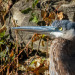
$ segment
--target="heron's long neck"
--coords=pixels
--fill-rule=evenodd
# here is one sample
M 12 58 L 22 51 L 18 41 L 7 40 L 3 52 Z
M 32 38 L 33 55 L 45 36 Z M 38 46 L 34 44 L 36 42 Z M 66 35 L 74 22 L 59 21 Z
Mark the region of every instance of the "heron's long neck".
M 57 38 L 59 39 L 55 39 L 52 43 L 51 47 L 50 48 L 50 68 L 49 66 L 50 75 L 75 75 L 75 70 L 74 72 L 75 68 L 75 63 L 74 65 L 75 61 L 75 40 L 71 41 L 65 40 L 61 38 Z

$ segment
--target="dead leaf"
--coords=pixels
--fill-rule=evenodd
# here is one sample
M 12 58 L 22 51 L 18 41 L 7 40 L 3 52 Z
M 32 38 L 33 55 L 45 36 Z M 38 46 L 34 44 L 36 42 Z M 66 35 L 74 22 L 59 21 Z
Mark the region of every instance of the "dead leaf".
M 44 41 L 43 40 L 41 41 L 42 43 L 43 48 L 45 45 Z
M 13 57 L 14 55 L 14 51 L 12 50 L 10 54 L 10 57 Z
M 55 12 L 50 12 L 49 17 L 51 19 L 55 19 Z
M 41 35 L 40 37 L 40 34 L 35 34 L 34 39 L 33 37 L 32 42 L 34 42 L 40 39 Z
M 58 20 L 62 20 L 63 18 L 63 12 L 59 12 L 61 13 L 57 13 L 57 18 Z
M 46 10 L 44 11 L 45 10 L 41 10 L 41 17 L 44 19 L 45 18 L 47 14 Z
M 45 10 L 41 10 L 41 16 L 46 23 L 46 25 L 53 23 L 52 22 L 55 18 L 55 12 L 50 12 L 48 17 L 47 14 L 48 14 L 46 10 L 44 11 Z

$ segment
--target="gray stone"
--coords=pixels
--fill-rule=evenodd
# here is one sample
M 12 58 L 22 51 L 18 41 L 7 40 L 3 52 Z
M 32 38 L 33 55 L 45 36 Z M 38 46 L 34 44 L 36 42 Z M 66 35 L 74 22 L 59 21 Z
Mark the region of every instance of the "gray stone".
M 59 8 L 58 10 L 63 12 L 66 16 L 67 15 L 69 20 L 71 21 L 75 21 L 75 2 L 72 2 L 68 4 L 62 4 Z
M 25 0 L 22 0 L 18 1 L 18 2 L 14 4 L 10 11 L 9 16 L 6 21 L 7 31 L 8 32 L 5 34 L 10 34 L 9 39 L 10 41 L 15 42 L 16 42 L 16 35 L 15 30 L 13 30 L 10 28 L 15 26 L 14 25 L 13 20 L 14 20 L 18 27 L 19 26 L 37 26 L 37 24 L 32 22 L 29 22 L 29 21 L 31 14 L 30 13 L 26 14 L 21 13 L 21 10 L 25 10 L 27 8 L 32 6 L 32 1 L 28 2 L 25 2 Z M 18 42 L 21 47 L 24 47 L 28 42 L 31 38 L 34 33 L 22 31 L 18 31 L 17 35 L 18 37 Z M 39 41 L 36 41 L 33 46 L 34 49 L 37 49 L 39 47 L 37 46 L 39 43 Z M 44 47 L 41 47 L 39 48 L 44 49 Z M 41 12 L 39 10 L 36 12 Z M 31 48 L 31 43 L 29 45 Z

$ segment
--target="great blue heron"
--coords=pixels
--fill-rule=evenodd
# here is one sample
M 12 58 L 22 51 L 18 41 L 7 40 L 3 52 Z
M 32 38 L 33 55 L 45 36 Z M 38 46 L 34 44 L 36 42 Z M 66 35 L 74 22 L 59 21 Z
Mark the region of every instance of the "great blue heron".
M 75 75 L 75 22 L 72 22 L 68 20 L 59 20 L 61 21 L 57 20 L 53 22 L 51 26 L 34 26 L 20 27 L 15 27 L 11 28 L 14 29 L 21 30 L 19 29 L 27 31 L 34 32 L 41 34 L 45 34 L 53 38 L 55 38 L 55 39 L 52 43 L 50 49 L 50 68 L 49 66 L 50 75 Z

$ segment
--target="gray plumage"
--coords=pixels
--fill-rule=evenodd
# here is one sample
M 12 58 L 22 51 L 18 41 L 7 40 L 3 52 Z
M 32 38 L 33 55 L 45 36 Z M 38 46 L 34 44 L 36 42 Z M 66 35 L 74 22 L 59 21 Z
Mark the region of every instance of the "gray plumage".
M 59 37 L 63 37 L 62 38 L 70 40 L 74 38 L 75 36 L 75 22 L 72 22 L 68 20 L 59 20 L 61 21 L 57 20 L 53 22 L 52 25 L 53 26 L 57 28 L 61 28 L 62 26 L 62 35 L 57 36 Z M 52 33 L 56 36 L 59 34 L 56 34 Z

